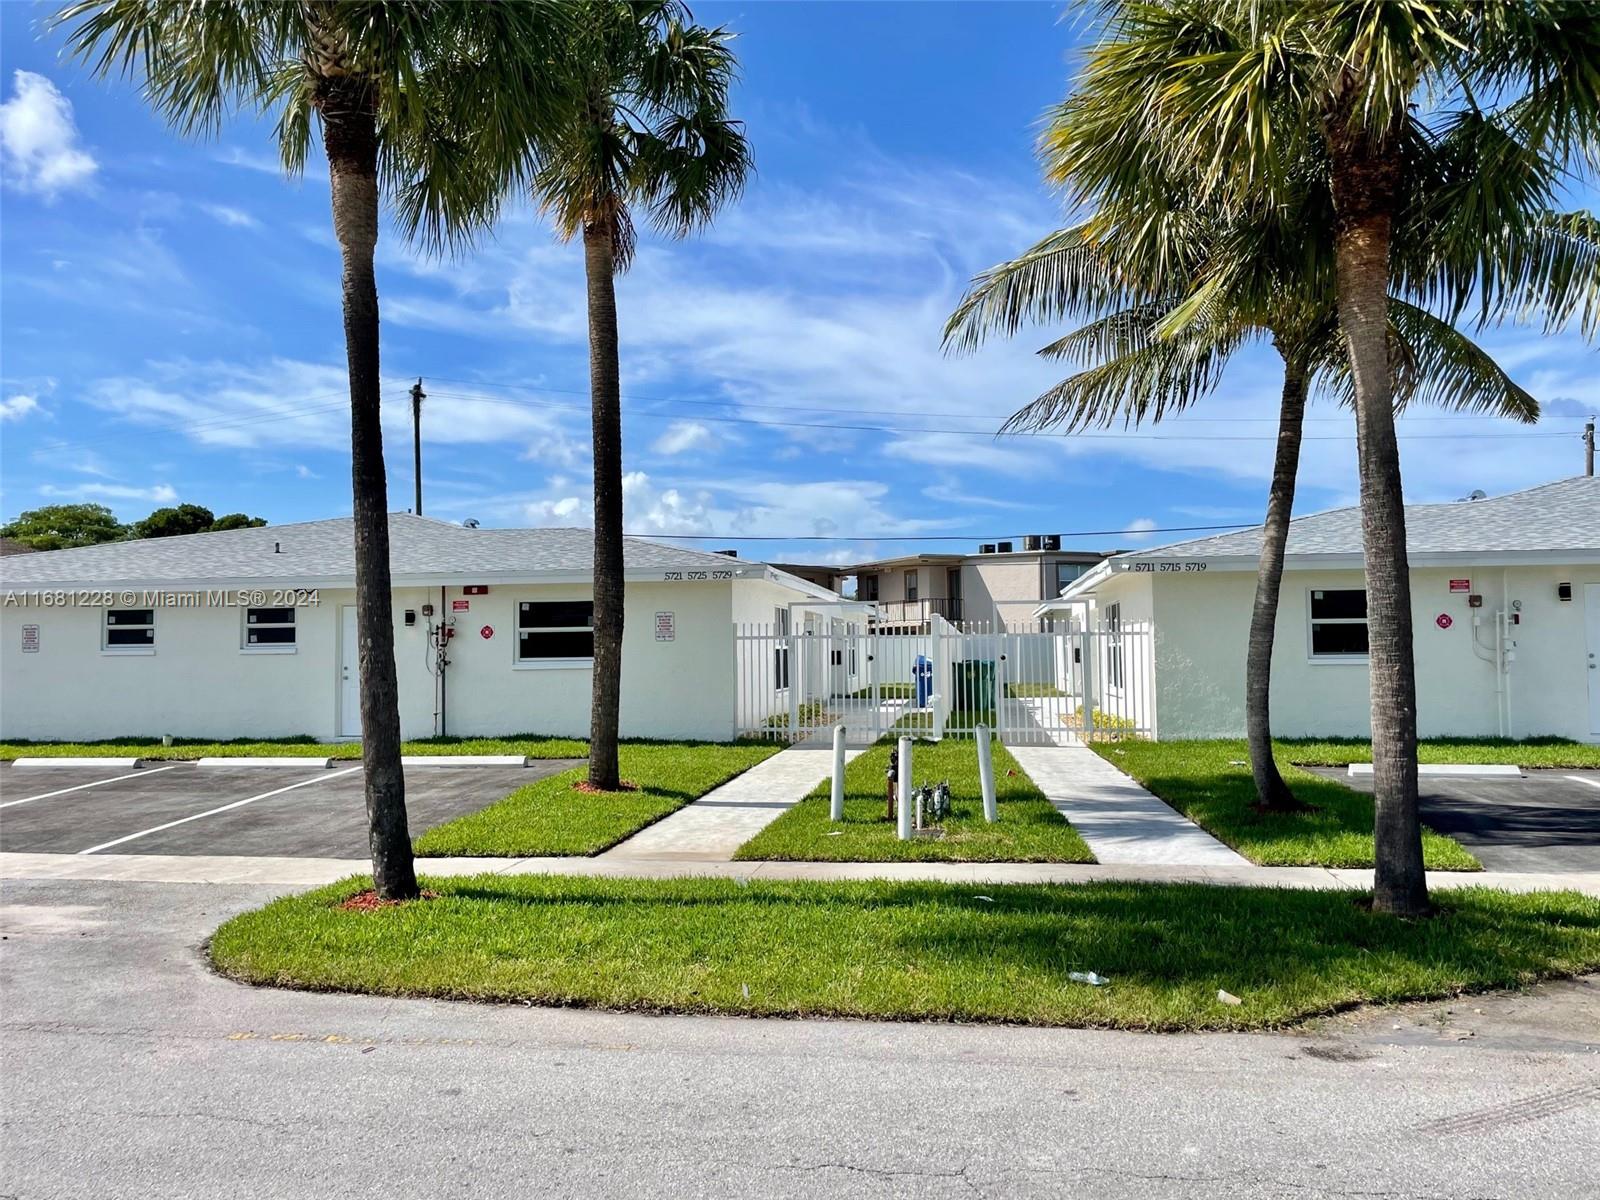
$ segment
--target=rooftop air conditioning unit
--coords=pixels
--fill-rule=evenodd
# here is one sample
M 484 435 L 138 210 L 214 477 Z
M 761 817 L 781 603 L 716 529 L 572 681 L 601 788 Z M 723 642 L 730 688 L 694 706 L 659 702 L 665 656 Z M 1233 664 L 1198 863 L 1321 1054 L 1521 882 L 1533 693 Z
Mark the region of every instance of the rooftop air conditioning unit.
M 996 548 L 994 543 L 985 543 L 980 545 L 979 554 L 995 554 Z
M 1010 541 L 1001 541 L 996 544 L 996 553 L 1011 553 L 1014 549 L 1014 543 Z
M 1039 535 L 1026 535 L 1024 538 L 1024 549 L 1027 551 L 1038 551 L 1042 549 L 1043 545 L 1043 538 Z
M 1043 548 L 1048 551 L 1059 551 L 1061 548 L 1061 535 L 1057 534 L 1051 534 L 1043 536 Z

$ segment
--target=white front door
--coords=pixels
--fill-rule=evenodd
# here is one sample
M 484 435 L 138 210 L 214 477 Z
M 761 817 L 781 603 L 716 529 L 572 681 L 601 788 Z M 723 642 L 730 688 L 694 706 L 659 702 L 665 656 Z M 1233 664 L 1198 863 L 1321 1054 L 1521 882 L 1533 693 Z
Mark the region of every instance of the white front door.
M 359 636 L 356 606 L 342 606 L 338 725 L 339 735 L 345 737 L 359 737 L 361 732 L 359 657 Z
M 1600 583 L 1590 583 L 1585 585 L 1587 655 L 1586 659 L 1589 709 L 1589 732 L 1594 735 L 1600 735 Z

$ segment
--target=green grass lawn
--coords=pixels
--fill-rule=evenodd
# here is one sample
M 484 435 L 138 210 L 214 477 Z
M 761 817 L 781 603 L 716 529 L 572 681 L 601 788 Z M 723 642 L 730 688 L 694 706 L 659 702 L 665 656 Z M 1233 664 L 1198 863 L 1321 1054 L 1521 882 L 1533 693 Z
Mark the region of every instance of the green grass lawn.
M 624 743 L 619 754 L 622 779 L 638 785 L 638 790 L 599 794 L 580 793 L 573 786 L 585 776 L 582 767 L 531 783 L 491 806 L 432 828 L 414 839 L 415 852 L 427 856 L 521 856 L 597 854 L 781 750 L 779 744 L 747 742 L 732 744 L 698 743 Z
M 427 880 L 436 898 L 361 913 L 336 906 L 369 883 L 361 878 L 280 900 L 226 922 L 209 943 L 213 962 L 226 974 L 252 983 L 385 994 L 704 1013 L 987 1021 L 1165 1030 L 1279 1027 L 1356 1004 L 1445 997 L 1600 968 L 1600 900 L 1573 893 L 1510 894 L 1484 889 L 1437 891 L 1438 916 L 1420 922 L 1375 915 L 1352 893 L 1180 885 L 972 886 L 884 882 L 741 882 L 721 879 L 648 880 L 491 875 Z M 1098 972 L 1111 980 L 1102 988 L 1068 981 L 1071 970 Z M 1243 999 L 1236 1008 L 1216 999 L 1221 988 Z
M 1374 863 L 1374 814 L 1371 796 L 1280 761 L 1283 776 L 1299 799 L 1316 807 L 1313 812 L 1263 815 L 1253 810 L 1256 795 L 1244 741 L 1214 740 L 1156 742 L 1132 740 L 1092 745 L 1093 749 L 1197 824 L 1257 864 L 1272 866 L 1372 867 Z M 1435 870 L 1479 870 L 1482 864 L 1456 841 L 1423 828 L 1425 867 Z
M 952 816 L 942 823 L 943 838 L 898 841 L 895 824 L 885 819 L 885 770 L 895 748 L 887 744 L 872 747 L 847 767 L 845 819 L 837 824 L 829 821 L 830 782 L 826 781 L 737 851 L 735 858 L 815 861 L 973 861 L 1094 862 L 1090 849 L 1001 746 L 994 745 L 998 821 L 992 825 L 983 819 L 975 744 L 968 740 L 915 745 L 913 780 L 918 784 L 949 780 L 952 792 Z
M 913 684 L 905 682 L 884 682 L 877 685 L 879 699 L 883 701 L 899 699 L 912 699 L 914 694 Z M 870 700 L 872 696 L 872 688 L 868 687 L 859 690 L 851 694 L 850 698 L 858 700 Z
M 361 753 L 360 742 L 322 743 L 307 735 L 271 739 L 219 741 L 175 737 L 173 746 L 163 746 L 159 738 L 126 737 L 82 743 L 10 741 L 0 742 L 0 761 L 26 756 L 59 757 L 138 757 L 151 759 L 182 760 L 221 756 L 328 757 L 357 760 Z M 491 755 L 518 754 L 535 758 L 585 757 L 589 751 L 586 740 L 527 734 L 490 738 L 430 738 L 404 742 L 401 752 L 408 755 Z
M 1559 738 L 1543 737 L 1520 740 L 1493 738 L 1449 738 L 1425 739 L 1419 742 L 1418 759 L 1422 764 L 1504 764 L 1530 768 L 1600 769 L 1600 744 L 1581 743 Z M 1370 741 L 1361 739 L 1278 739 L 1278 757 L 1304 765 L 1332 766 L 1370 762 L 1372 757 Z M 1245 742 L 1233 743 L 1242 749 Z

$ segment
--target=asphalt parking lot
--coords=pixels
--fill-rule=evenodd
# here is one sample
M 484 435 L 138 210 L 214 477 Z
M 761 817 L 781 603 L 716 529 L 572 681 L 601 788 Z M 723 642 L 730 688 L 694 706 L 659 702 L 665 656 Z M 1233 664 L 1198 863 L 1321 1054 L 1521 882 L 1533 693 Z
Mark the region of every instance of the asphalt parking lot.
M 1528 872 L 1600 870 L 1600 771 L 1526 770 L 1521 777 L 1420 776 L 1419 784 L 1422 819 L 1431 829 L 1459 840 L 1490 870 Z M 1374 785 L 1370 776 L 1349 776 L 1345 768 L 1310 768 L 1320 774 L 1370 794 Z
M 360 858 L 368 854 L 367 821 L 359 763 L 297 767 L 223 767 L 154 763 L 138 769 L 82 767 L 0 767 L 0 852 L 274 856 Z M 574 760 L 541 760 L 524 767 L 479 766 L 417 767 L 406 769 L 406 803 L 412 834 L 495 802 L 524 785 L 580 764 Z

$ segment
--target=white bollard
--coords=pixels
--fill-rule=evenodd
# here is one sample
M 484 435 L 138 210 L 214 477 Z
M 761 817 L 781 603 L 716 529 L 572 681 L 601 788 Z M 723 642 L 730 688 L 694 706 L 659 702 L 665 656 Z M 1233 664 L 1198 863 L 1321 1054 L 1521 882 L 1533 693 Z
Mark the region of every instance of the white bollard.
M 830 820 L 834 822 L 843 821 L 844 815 L 846 753 L 846 731 L 844 725 L 836 725 L 834 729 L 833 744 L 833 769 L 830 805 Z
M 908 737 L 900 737 L 898 745 L 897 817 L 897 835 L 900 840 L 910 840 L 912 836 L 912 739 Z
M 979 725 L 975 730 L 983 810 L 986 821 L 993 822 L 997 821 L 997 799 L 990 738 L 990 731 L 987 726 Z

